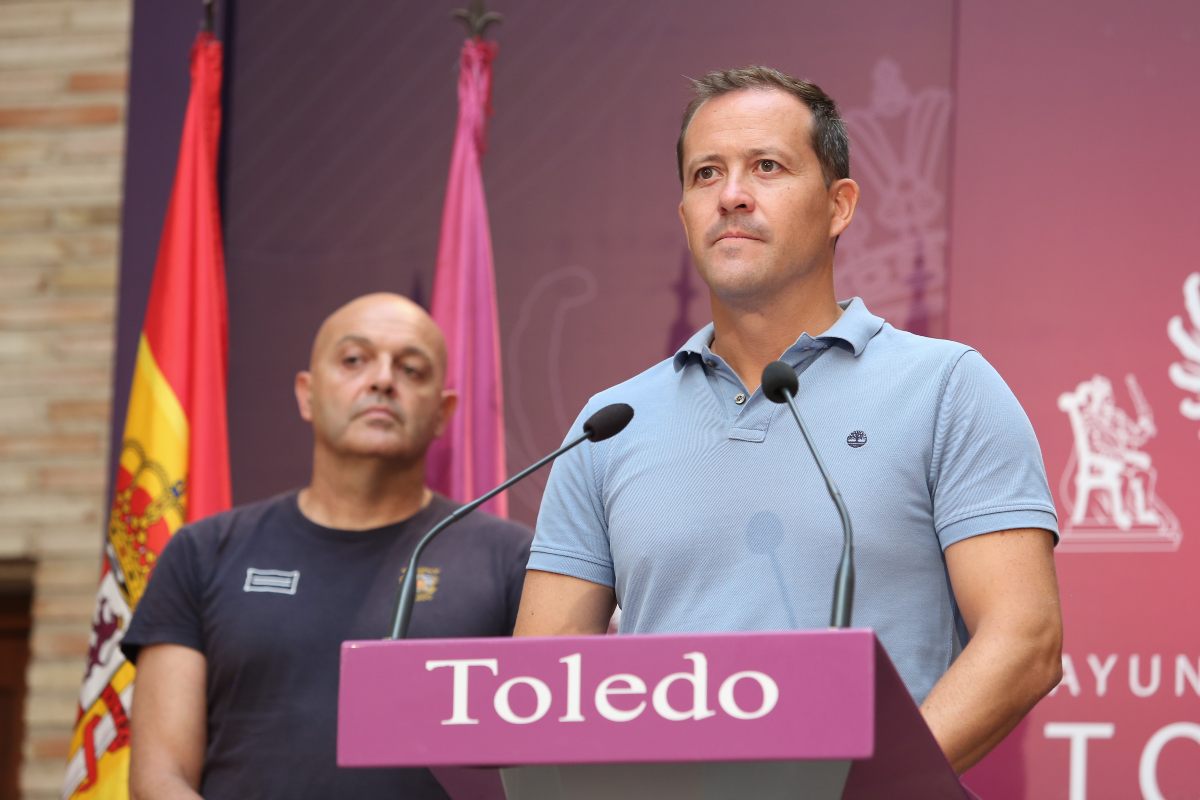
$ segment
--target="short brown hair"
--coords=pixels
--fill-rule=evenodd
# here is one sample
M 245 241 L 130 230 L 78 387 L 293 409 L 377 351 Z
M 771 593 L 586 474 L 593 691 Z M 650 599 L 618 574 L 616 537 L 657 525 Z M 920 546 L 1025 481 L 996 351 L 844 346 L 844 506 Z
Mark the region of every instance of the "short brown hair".
M 824 179 L 827 186 L 836 180 L 849 177 L 849 139 L 835 102 L 816 84 L 794 78 L 769 67 L 750 66 L 744 68 L 710 72 L 698 79 L 692 79 L 693 98 L 685 109 L 677 146 L 677 163 L 680 180 L 683 184 L 683 147 L 684 137 L 694 115 L 704 102 L 721 95 L 745 89 L 776 89 L 793 95 L 808 107 L 812 115 L 812 146 L 821 165 Z

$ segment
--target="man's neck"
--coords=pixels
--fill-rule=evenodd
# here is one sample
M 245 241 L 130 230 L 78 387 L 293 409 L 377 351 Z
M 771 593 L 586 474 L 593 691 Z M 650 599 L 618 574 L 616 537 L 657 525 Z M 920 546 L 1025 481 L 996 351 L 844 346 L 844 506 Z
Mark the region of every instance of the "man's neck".
M 837 320 L 843 311 L 836 302 L 831 282 L 827 289 L 777 295 L 765 302 L 747 306 L 731 307 L 715 297 L 711 297 L 714 321 L 714 339 L 711 347 L 738 375 L 749 392 L 753 393 L 759 386 L 762 372 L 767 364 L 777 359 L 805 333 L 815 337 L 827 331 Z
M 309 485 L 299 493 L 299 507 L 304 516 L 321 526 L 343 530 L 365 530 L 384 526 L 410 518 L 424 508 L 432 498 L 432 493 L 425 485 L 424 464 L 400 465 L 373 458 L 340 458 L 324 455 L 319 450 L 314 456 L 313 474 Z

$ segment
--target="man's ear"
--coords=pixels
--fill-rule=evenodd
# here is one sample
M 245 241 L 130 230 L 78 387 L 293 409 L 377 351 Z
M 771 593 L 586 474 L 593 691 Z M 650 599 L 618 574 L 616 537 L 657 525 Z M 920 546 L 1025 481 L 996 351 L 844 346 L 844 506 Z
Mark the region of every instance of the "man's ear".
M 458 405 L 458 395 L 456 391 L 451 389 L 443 389 L 439 405 L 439 417 L 436 429 L 436 436 L 442 436 Z
M 859 198 L 860 191 L 857 183 L 848 178 L 835 181 L 830 187 L 830 199 L 832 207 L 832 215 L 830 231 L 830 238 L 834 239 L 841 235 L 849 225 L 854 214 Z
M 301 371 L 297 373 L 294 382 L 294 391 L 300 417 L 307 422 L 312 422 L 311 384 L 312 376 L 309 371 Z

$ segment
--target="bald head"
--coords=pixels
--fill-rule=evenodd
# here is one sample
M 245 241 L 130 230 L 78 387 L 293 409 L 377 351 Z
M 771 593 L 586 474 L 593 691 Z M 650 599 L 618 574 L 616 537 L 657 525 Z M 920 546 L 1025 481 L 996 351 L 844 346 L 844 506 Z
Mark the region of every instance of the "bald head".
M 347 337 L 358 337 L 377 329 L 404 332 L 411 341 L 411 346 L 424 350 L 434 367 L 440 383 L 445 376 L 447 360 L 445 340 L 440 328 L 423 308 L 408 298 L 398 294 L 381 292 L 361 296 L 348 302 L 331 313 L 321 324 L 314 339 L 310 357 L 310 369 L 330 347 L 335 347 Z
M 419 305 L 402 296 L 385 292 L 358 297 L 334 311 L 320 326 L 312 346 L 309 369 L 297 375 L 295 389 L 301 417 L 313 424 L 318 458 L 314 463 L 314 472 L 337 456 L 381 458 L 411 464 L 421 462 L 431 441 L 441 433 L 456 404 L 455 392 L 445 388 L 447 357 L 445 339 L 435 322 Z

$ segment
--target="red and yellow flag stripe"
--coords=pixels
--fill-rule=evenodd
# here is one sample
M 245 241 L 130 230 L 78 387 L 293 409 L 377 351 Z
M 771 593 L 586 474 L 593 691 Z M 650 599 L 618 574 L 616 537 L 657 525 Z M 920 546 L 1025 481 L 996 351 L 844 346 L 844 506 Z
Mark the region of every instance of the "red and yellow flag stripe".
M 162 549 L 181 525 L 230 507 L 230 497 L 225 400 L 227 345 L 225 280 L 216 179 L 222 61 L 222 46 L 208 33 L 200 33 L 191 51 L 191 87 L 176 172 L 136 357 L 118 464 L 93 628 L 63 792 L 64 798 L 128 798 L 129 724 L 135 669 L 122 655 L 118 645 Z

